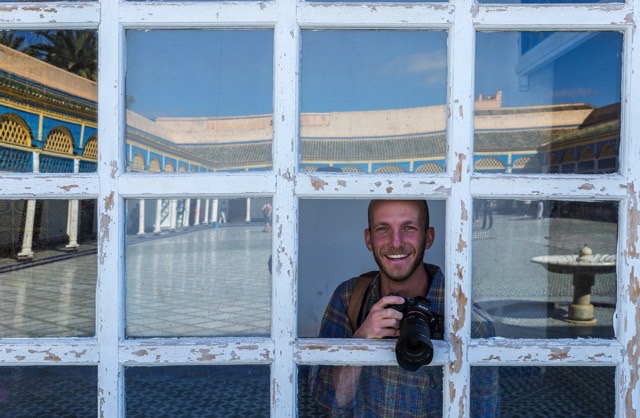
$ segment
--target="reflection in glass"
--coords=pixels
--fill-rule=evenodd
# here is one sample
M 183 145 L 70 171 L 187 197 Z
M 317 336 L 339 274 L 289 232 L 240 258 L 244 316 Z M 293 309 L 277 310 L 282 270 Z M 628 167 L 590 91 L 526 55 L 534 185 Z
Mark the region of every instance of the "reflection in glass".
M 613 317 L 616 305 L 616 276 L 617 202 L 599 202 L 500 200 L 475 199 L 473 210 L 473 302 L 493 324 L 497 337 L 516 338 L 614 338 Z
M 89 366 L 40 366 L 18 367 L 4 366 L 0 368 L 0 410 L 3 417 L 86 417 L 95 416 L 98 409 L 97 367 Z
M 200 366 L 170 367 L 125 367 L 126 407 L 126 416 L 137 417 L 167 417 L 183 418 L 219 416 L 223 417 L 268 417 L 270 412 L 270 371 L 267 365 L 253 365 L 249 366 Z
M 492 369 L 499 373 L 500 399 L 500 416 L 507 417 L 611 417 L 615 416 L 615 367 L 471 367 L 472 373 L 478 368 Z M 471 416 L 484 416 L 481 404 L 471 403 Z M 472 393 L 475 388 L 472 381 L 471 387 Z
M 127 107 L 127 136 L 126 153 L 128 170 L 139 172 L 193 172 L 271 170 L 273 128 L 272 124 L 273 34 L 271 30 L 128 30 L 127 35 L 127 64 L 126 85 Z
M 617 173 L 620 136 L 620 113 L 622 34 L 615 32 L 503 32 L 503 33 L 477 33 L 475 126 L 474 171 L 482 173 Z
M 422 417 L 442 417 L 443 393 L 443 371 L 441 367 L 430 366 L 422 367 L 414 372 L 404 370 L 398 366 L 366 366 L 362 368 L 355 396 L 352 415 L 344 415 L 344 411 L 336 410 L 335 397 L 332 381 L 332 372 L 335 366 L 319 365 L 300 367 L 298 375 L 298 416 L 303 417 L 345 416 L 370 417 L 393 416 L 400 410 L 403 416 Z M 395 384 L 384 385 L 392 380 Z M 333 409 L 333 414 L 328 414 Z
M 94 336 L 96 279 L 97 275 L 96 242 L 97 229 L 95 201 L 85 200 L 16 200 L 0 200 L 0 313 L 2 317 L 0 324 L 0 337 L 23 337 Z
M 203 198 L 127 199 L 126 293 L 126 332 L 128 337 L 183 336 L 269 336 L 271 319 L 271 229 L 262 211 L 269 198 Z
M 0 31 L 0 172 L 41 173 L 65 173 L 96 172 L 97 163 L 97 32 L 85 30 L 58 30 L 54 31 Z M 34 57 L 41 61 L 33 61 Z
M 302 36 L 301 98 L 300 133 L 302 142 L 300 168 L 305 171 L 340 171 L 372 173 L 416 172 L 440 173 L 445 169 L 444 153 L 446 142 L 446 116 L 447 32 L 407 31 L 353 31 L 304 31 Z

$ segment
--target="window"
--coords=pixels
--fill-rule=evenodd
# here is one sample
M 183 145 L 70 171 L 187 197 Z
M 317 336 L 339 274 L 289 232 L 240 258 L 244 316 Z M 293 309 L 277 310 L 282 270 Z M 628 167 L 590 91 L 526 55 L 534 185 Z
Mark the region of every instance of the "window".
M 499 376 L 503 416 L 519 415 L 523 407 L 547 399 L 551 416 L 583 415 L 636 416 L 640 409 L 639 366 L 640 338 L 638 185 L 640 181 L 640 95 L 639 2 L 504 2 L 498 5 L 482 1 L 338 3 L 277 0 L 262 2 L 138 2 L 99 0 L 78 4 L 7 3 L 0 26 L 0 311 L 11 313 L 0 326 L 0 400 L 43 377 L 47 392 L 67 384 L 84 388 L 61 401 L 62 415 L 136 416 L 150 397 L 158 398 L 157 415 L 181 416 L 176 404 L 204 408 L 185 394 L 224 388 L 201 399 L 206 409 L 250 399 L 259 415 L 276 417 L 313 416 L 317 411 L 307 381 L 315 366 L 346 364 L 396 368 L 392 340 L 329 340 L 315 337 L 324 307 L 337 282 L 376 267 L 361 240 L 367 201 L 373 198 L 428 199 L 437 233 L 427 261 L 439 264 L 445 274 L 444 341 L 436 341 L 428 378 L 437 396 L 434 408 L 445 416 L 478 416 L 476 375 Z M 473 332 L 478 317 L 491 324 L 492 336 Z M 25 395 L 5 398 L 14 412 L 31 398 Z M 589 403 L 567 404 L 578 389 L 588 391 Z M 34 414 L 49 415 L 57 398 L 49 396 Z M 57 60 L 64 39 L 82 47 Z M 586 261 L 594 268 L 587 273 L 575 269 Z

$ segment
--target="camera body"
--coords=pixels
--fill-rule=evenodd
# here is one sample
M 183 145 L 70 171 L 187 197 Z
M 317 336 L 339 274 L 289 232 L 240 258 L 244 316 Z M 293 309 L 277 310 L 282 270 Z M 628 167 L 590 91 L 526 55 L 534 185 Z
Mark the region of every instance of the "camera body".
M 432 339 L 443 339 L 443 317 L 432 310 L 430 301 L 423 297 L 418 296 L 413 298 L 405 298 L 404 303 L 397 305 L 389 305 L 389 307 L 403 313 L 403 317 L 400 323 L 400 333 L 395 350 L 397 360 L 399 365 L 404 369 L 410 371 L 417 371 L 421 366 L 430 364 L 433 358 L 433 348 Z

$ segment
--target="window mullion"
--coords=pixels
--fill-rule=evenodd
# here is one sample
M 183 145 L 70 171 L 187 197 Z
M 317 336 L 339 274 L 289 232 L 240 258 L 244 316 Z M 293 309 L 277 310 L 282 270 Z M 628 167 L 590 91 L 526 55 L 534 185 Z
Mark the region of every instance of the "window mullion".
M 296 21 L 296 0 L 279 2 L 278 19 L 274 32 L 274 111 L 273 172 L 276 178 L 276 191 L 273 201 L 274 211 L 273 215 L 272 336 L 275 345 L 274 360 L 271 370 L 272 381 L 271 390 L 271 416 L 284 417 L 296 417 L 297 372 L 294 360 L 294 343 L 296 338 L 297 294 L 297 260 L 298 202 L 294 192 L 294 187 L 299 153 L 298 104 L 298 69 L 300 56 L 299 45 L 300 31 Z
M 624 34 L 623 52 L 625 59 L 623 64 L 621 124 L 620 171 L 626 179 L 627 198 L 620 207 L 617 264 L 618 289 L 617 312 L 615 326 L 617 339 L 623 345 L 626 354 L 623 358 L 621 366 L 616 369 L 616 416 L 634 416 L 640 408 L 640 390 L 638 390 L 638 376 L 640 369 L 638 358 L 640 351 L 639 335 L 640 331 L 640 286 L 638 275 L 640 268 L 640 255 L 637 250 L 638 240 L 640 236 L 640 212 L 639 201 L 640 167 L 637 163 L 637 157 L 640 153 L 640 120 L 637 116 L 640 111 L 640 97 L 637 93 L 640 89 L 640 75 L 636 69 L 640 60 L 640 38 L 634 27 L 628 27 Z M 640 17 L 640 2 L 635 1 L 633 14 L 635 23 Z
M 469 181 L 472 168 L 473 108 L 473 67 L 475 48 L 475 35 L 472 18 L 468 11 L 473 9 L 475 3 L 471 1 L 456 2 L 453 25 L 449 32 L 449 62 L 448 137 L 447 173 L 452 177 L 451 193 L 447 203 L 445 257 L 446 290 L 447 294 L 445 312 L 445 338 L 450 346 L 449 364 L 444 371 L 443 414 L 449 416 L 469 416 L 471 406 L 468 402 L 470 390 L 469 380 L 470 370 L 467 353 L 470 338 L 471 260 L 470 252 L 471 236 L 471 200 Z
M 106 0 L 101 3 L 101 22 L 98 33 L 99 39 L 98 60 L 100 64 L 98 80 L 98 135 L 100 139 L 98 143 L 98 162 L 99 190 L 97 206 L 98 238 L 97 266 L 98 270 L 96 296 L 96 334 L 99 345 L 100 359 L 98 370 L 98 394 L 99 416 L 124 416 L 124 386 L 122 369 L 118 359 L 119 345 L 123 338 L 124 302 L 123 276 L 124 272 L 124 228 L 125 216 L 124 201 L 118 193 L 118 177 L 124 170 L 124 103 L 122 99 L 124 86 L 123 55 L 124 38 L 122 29 L 117 19 L 118 0 Z

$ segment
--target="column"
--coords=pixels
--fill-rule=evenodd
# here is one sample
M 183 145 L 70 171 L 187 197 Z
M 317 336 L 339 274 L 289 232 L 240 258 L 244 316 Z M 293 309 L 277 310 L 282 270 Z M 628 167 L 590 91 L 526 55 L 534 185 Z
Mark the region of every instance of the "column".
M 139 199 L 139 226 L 137 235 L 140 236 L 144 236 L 145 234 L 145 200 L 143 199 Z
M 194 226 L 198 226 L 200 223 L 200 215 L 201 203 L 201 199 L 199 198 L 197 199 L 196 200 L 196 204 L 195 215 Z
M 76 199 L 69 201 L 68 206 L 68 212 L 67 231 L 69 238 L 69 243 L 65 246 L 65 250 L 72 251 L 76 251 L 79 245 L 77 240 L 78 236 L 79 205 L 79 201 Z M 77 174 L 79 171 L 79 159 L 75 158 L 74 161 L 74 167 L 73 172 Z
M 212 216 L 212 220 L 213 218 L 214 222 L 218 222 L 219 218 L 218 214 L 219 210 L 219 201 L 216 197 L 214 200 L 213 198 Z
M 251 217 L 250 213 L 251 207 L 251 198 L 246 198 L 246 215 L 245 222 L 249 223 L 250 221 L 251 223 Z
M 170 202 L 170 214 L 169 212 L 170 220 L 170 225 L 169 229 L 170 231 L 174 231 L 176 230 L 177 218 L 177 200 L 175 199 L 171 199 Z
M 156 234 L 160 234 L 161 232 L 161 217 L 162 203 L 162 199 L 157 199 L 156 204 L 155 226 L 153 233 Z
M 183 223 L 183 227 L 189 227 L 190 225 L 190 208 L 191 200 L 192 199 L 189 198 L 185 199 L 184 212 L 183 219 L 184 219 Z
M 209 199 L 206 199 L 205 202 L 205 211 L 203 223 L 206 224 L 210 223 L 209 222 Z
M 34 223 L 36 200 L 28 200 L 27 203 L 26 212 L 25 227 L 23 235 L 22 247 L 20 252 L 17 256 L 19 260 L 29 259 L 33 258 L 34 254 L 32 250 L 32 243 L 33 237 Z

